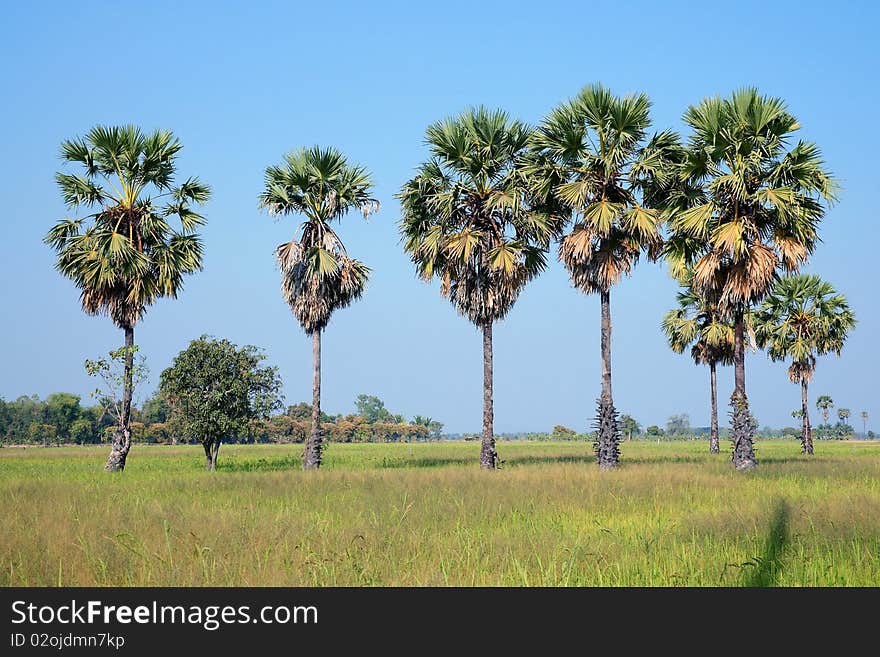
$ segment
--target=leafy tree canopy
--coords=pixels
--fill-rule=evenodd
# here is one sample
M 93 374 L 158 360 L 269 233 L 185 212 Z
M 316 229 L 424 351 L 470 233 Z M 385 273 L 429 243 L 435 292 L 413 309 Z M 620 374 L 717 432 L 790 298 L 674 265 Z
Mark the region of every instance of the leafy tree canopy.
M 250 345 L 238 347 L 226 339 L 217 339 L 203 335 L 176 356 L 171 366 L 161 373 L 159 390 L 172 409 L 171 419 L 180 435 L 209 444 L 246 433 L 250 420 L 269 417 L 270 412 L 280 407 L 281 380 L 276 367 L 261 365 L 267 357 L 257 348 Z

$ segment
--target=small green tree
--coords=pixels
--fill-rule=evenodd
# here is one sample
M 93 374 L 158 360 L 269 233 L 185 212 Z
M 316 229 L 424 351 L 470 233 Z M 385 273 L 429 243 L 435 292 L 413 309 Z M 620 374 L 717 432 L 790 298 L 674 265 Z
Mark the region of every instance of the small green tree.
M 392 416 L 381 399 L 373 395 L 359 394 L 355 401 L 355 405 L 358 415 L 362 416 L 368 423 L 382 422 L 391 420 Z
M 140 412 L 140 417 L 144 423 L 149 424 L 163 423 L 167 421 L 170 415 L 170 409 L 166 401 L 160 395 L 157 390 L 154 395 L 145 401 L 142 406 Z
M 144 357 L 138 356 L 139 346 L 131 345 L 112 350 L 108 354 L 109 358 L 89 359 L 85 360 L 85 368 L 88 374 L 99 379 L 101 384 L 91 392 L 91 397 L 97 400 L 99 405 L 96 414 L 99 422 L 108 416 L 113 419 L 117 429 L 113 436 L 114 441 L 118 436 L 118 428 L 128 422 L 128 435 L 130 439 L 130 417 L 131 407 L 137 391 L 149 374 Z
M 80 397 L 69 393 L 55 393 L 48 396 L 46 400 L 46 415 L 48 423 L 55 426 L 60 440 L 66 441 L 70 439 L 70 433 L 72 424 L 79 418 L 81 412 L 80 401 Z
M 55 442 L 59 442 L 57 429 L 54 425 L 46 423 L 33 423 L 28 429 L 28 439 L 30 443 L 48 446 Z
M 690 420 L 688 414 L 678 414 L 670 417 L 667 421 L 667 427 L 666 432 L 669 434 L 689 434 L 691 430 Z
M 621 430 L 627 437 L 628 442 L 632 440 L 633 435 L 638 435 L 641 431 L 641 427 L 637 421 L 631 416 L 627 414 L 623 414 L 620 418 L 620 426 Z
M 85 419 L 77 419 L 70 425 L 69 437 L 71 441 L 77 444 L 86 444 L 98 441 L 97 432 L 95 428 L 89 420 Z
M 228 340 L 203 335 L 176 356 L 171 366 L 161 373 L 159 391 L 172 408 L 171 421 L 175 429 L 182 437 L 198 440 L 203 446 L 206 457 L 206 469 L 214 471 L 222 439 L 236 437 L 247 432 L 251 421 L 268 417 L 272 411 L 280 408 L 279 392 L 281 388 L 281 381 L 276 367 L 260 366 L 267 356 L 254 346 L 248 345 L 239 348 Z

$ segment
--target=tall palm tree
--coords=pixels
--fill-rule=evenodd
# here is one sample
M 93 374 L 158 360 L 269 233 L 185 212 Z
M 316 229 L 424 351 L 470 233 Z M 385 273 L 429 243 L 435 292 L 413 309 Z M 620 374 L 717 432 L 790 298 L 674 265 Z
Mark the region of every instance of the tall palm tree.
M 196 178 L 189 178 L 180 184 L 175 184 L 176 158 L 182 146 L 170 131 L 160 130 L 145 135 L 137 126 L 118 127 L 96 126 L 83 137 L 63 142 L 61 148 L 62 161 L 81 167 L 81 173 L 56 173 L 56 179 L 66 204 L 73 211 L 82 209 L 90 212 L 78 218 L 60 220 L 43 240 L 57 251 L 56 269 L 74 282 L 80 292 L 82 308 L 89 315 L 105 314 L 125 333 L 125 355 L 122 409 L 105 467 L 107 471 L 123 471 L 131 445 L 131 410 L 133 387 L 134 328 L 150 305 L 162 297 L 176 298 L 182 288 L 184 277 L 202 269 L 202 242 L 194 230 L 205 221 L 192 207 L 209 200 L 210 190 Z M 177 216 L 181 229 L 174 229 L 168 220 Z
M 658 256 L 662 242 L 660 232 L 665 193 L 673 181 L 670 172 L 684 154 L 673 132 L 660 132 L 648 138 L 650 101 L 645 94 L 616 97 L 601 84 L 585 87 L 579 95 L 555 108 L 535 131 L 530 166 L 536 185 L 536 196 L 548 205 L 548 210 L 570 224 L 569 232 L 561 239 L 559 255 L 577 289 L 600 295 L 601 317 L 601 390 L 596 421 L 597 435 L 595 446 L 598 465 L 604 469 L 616 467 L 619 461 L 619 421 L 612 397 L 610 290 L 622 277 L 629 274 L 644 251 L 652 258 Z
M 867 422 L 869 418 L 869 415 L 867 411 L 860 411 L 860 417 L 863 422 L 863 437 L 867 437 Z
M 754 316 L 757 343 L 762 348 L 766 348 L 771 359 L 776 361 L 791 359 L 788 371 L 790 381 L 801 384 L 802 414 L 802 452 L 813 455 L 813 441 L 808 412 L 808 385 L 813 377 L 818 357 L 830 353 L 840 354 L 848 333 L 855 325 L 856 319 L 844 296 L 837 293 L 833 286 L 814 275 L 798 275 L 779 279 Z
M 349 164 L 345 156 L 337 150 L 315 146 L 295 151 L 287 155 L 281 164 L 266 168 L 265 185 L 259 197 L 260 204 L 271 216 L 300 215 L 305 218 L 294 238 L 276 247 L 276 255 L 281 273 L 282 294 L 302 328 L 312 339 L 313 371 L 313 393 L 311 429 L 303 454 L 303 469 L 319 469 L 322 459 L 321 408 L 321 336 L 335 310 L 346 307 L 362 296 L 370 270 L 364 263 L 349 256 L 343 243 L 331 224 L 341 220 L 349 211 L 359 210 L 365 218 L 379 209 L 379 202 L 371 196 L 372 183 L 369 173 L 361 166 Z
M 530 203 L 527 177 L 519 162 L 527 148 L 530 130 L 525 124 L 509 118 L 506 112 L 479 107 L 433 124 L 427 130 L 426 137 L 432 156 L 402 188 L 399 194 L 403 214 L 400 225 L 406 251 L 414 262 L 418 275 L 427 282 L 436 276 L 440 281 L 440 291 L 458 311 L 476 325 L 483 333 L 483 419 L 480 464 L 483 469 L 495 469 L 497 460 L 494 437 L 492 325 L 509 312 L 526 283 L 546 267 L 546 253 L 556 229 L 553 217 L 534 209 Z
M 838 408 L 837 414 L 839 419 L 842 423 L 846 423 L 851 416 L 851 410 L 847 408 Z
M 711 299 L 696 293 L 692 287 L 686 287 L 677 296 L 678 307 L 665 314 L 661 325 L 670 346 L 677 353 L 683 353 L 687 347 L 691 347 L 691 355 L 696 365 L 708 365 L 710 369 L 711 422 L 710 433 L 710 452 L 717 454 L 720 450 L 717 409 L 717 392 L 716 369 L 717 364 L 731 365 L 733 361 L 733 328 L 731 324 L 720 310 L 717 303 Z
M 825 424 L 828 424 L 830 410 L 834 407 L 833 399 L 828 395 L 822 395 L 817 398 L 816 407 L 821 411 Z
M 818 226 L 825 213 L 825 205 L 835 200 L 836 185 L 813 142 L 799 141 L 791 147 L 791 134 L 801 126 L 780 99 L 761 96 L 755 88 L 735 91 L 729 99 L 709 98 L 685 111 L 684 120 L 693 129 L 688 144 L 688 158 L 680 173 L 689 186 L 688 207 L 675 212 L 670 223 L 674 232 L 666 250 L 676 267 L 693 266 L 695 290 L 716 295 L 722 308 L 733 317 L 735 386 L 731 401 L 733 464 L 739 470 L 749 470 L 757 465 L 752 442 L 755 424 L 750 412 L 745 385 L 744 318 L 749 308 L 763 300 L 781 272 L 797 272 L 818 243 Z

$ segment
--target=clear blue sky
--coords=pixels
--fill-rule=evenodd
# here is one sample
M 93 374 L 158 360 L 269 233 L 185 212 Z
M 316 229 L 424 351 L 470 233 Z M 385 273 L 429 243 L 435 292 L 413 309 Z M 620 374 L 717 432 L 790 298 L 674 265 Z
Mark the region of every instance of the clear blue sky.
M 433 287 L 417 281 L 398 241 L 395 193 L 426 154 L 423 129 L 435 120 L 477 103 L 500 107 L 531 123 L 588 83 L 599 80 L 617 92 L 645 91 L 652 98 L 655 127 L 683 129 L 679 119 L 687 104 L 749 84 L 784 98 L 803 125 L 802 136 L 817 141 L 845 190 L 822 227 L 823 242 L 809 266 L 847 294 L 860 321 L 841 357 L 820 361 L 811 397 L 825 393 L 857 413 L 868 409 L 875 429 L 880 419 L 876 390 L 878 356 L 877 252 L 880 236 L 876 207 L 880 60 L 875 32 L 880 13 L 872 2 L 728 2 L 721 12 L 714 3 L 454 2 L 423 3 L 157 2 L 7 3 L 0 33 L 3 156 L 0 160 L 3 238 L 0 242 L 2 397 L 70 390 L 85 395 L 92 386 L 82 362 L 120 344 L 122 337 L 108 319 L 83 316 L 74 287 L 53 270 L 53 253 L 40 242 L 46 230 L 66 212 L 55 184 L 59 143 L 100 123 L 172 129 L 184 144 L 179 173 L 199 176 L 215 190 L 207 214 L 205 271 L 189 279 L 181 298 L 154 306 L 135 333 L 156 381 L 159 373 L 188 341 L 204 332 L 263 347 L 281 370 L 289 403 L 310 398 L 310 344 L 281 299 L 272 248 L 292 234 L 296 221 L 275 222 L 256 210 L 264 168 L 300 145 L 334 145 L 373 171 L 383 210 L 367 222 L 352 215 L 341 228 L 349 250 L 375 269 L 367 294 L 357 305 L 336 314 L 324 339 L 324 409 L 349 413 L 358 392 L 378 394 L 394 412 L 429 415 L 445 422 L 449 431 L 478 431 L 481 419 L 481 341 L 475 329 Z M 556 423 L 585 429 L 599 392 L 599 303 L 573 290 L 556 263 L 529 287 L 495 334 L 496 431 L 548 430 Z M 617 406 L 645 424 L 663 424 L 672 413 L 687 412 L 694 425 L 708 425 L 708 371 L 669 351 L 658 328 L 662 313 L 673 305 L 676 288 L 660 265 L 643 264 L 612 293 L 614 390 Z M 785 367 L 754 353 L 747 360 L 748 393 L 760 424 L 789 425 L 800 391 L 787 380 Z M 722 404 L 732 390 L 732 370 L 724 367 L 719 376 Z

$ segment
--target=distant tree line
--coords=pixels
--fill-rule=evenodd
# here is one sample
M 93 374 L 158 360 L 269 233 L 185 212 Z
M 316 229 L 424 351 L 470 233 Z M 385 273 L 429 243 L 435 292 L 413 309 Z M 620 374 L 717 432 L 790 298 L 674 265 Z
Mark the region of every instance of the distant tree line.
M 36 395 L 20 397 L 12 401 L 0 400 L 0 443 L 43 445 L 78 444 L 83 445 L 109 443 L 117 424 L 101 405 L 83 405 L 80 396 L 69 393 L 53 393 L 42 399 Z M 443 436 L 443 424 L 431 418 L 417 415 L 411 420 L 389 412 L 376 396 L 359 395 L 358 402 L 363 398 L 382 411 L 371 414 L 356 401 L 357 413 L 335 415 L 321 414 L 321 426 L 326 440 L 333 442 L 404 442 L 440 440 Z M 222 438 L 224 443 L 303 443 L 311 430 L 311 404 L 301 401 L 266 419 L 249 421 L 245 430 Z M 139 407 L 132 406 L 132 441 L 142 443 L 167 444 L 198 444 L 199 439 L 183 437 L 171 421 L 171 410 L 166 400 L 156 393 Z

